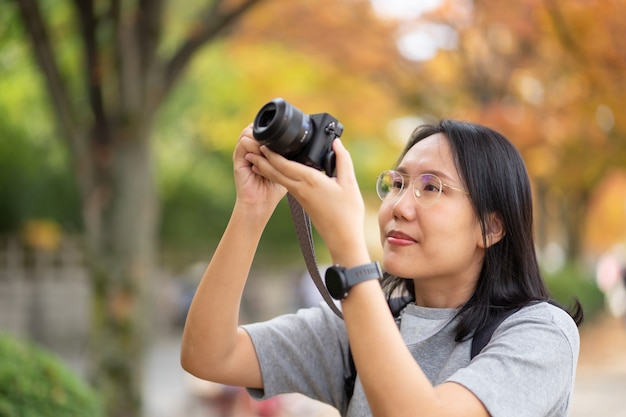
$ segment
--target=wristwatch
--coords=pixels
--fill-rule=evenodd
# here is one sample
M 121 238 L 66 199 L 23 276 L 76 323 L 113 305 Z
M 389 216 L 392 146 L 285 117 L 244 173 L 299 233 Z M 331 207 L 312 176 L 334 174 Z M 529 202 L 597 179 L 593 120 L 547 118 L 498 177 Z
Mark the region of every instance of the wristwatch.
M 367 264 L 352 268 L 346 268 L 336 265 L 329 267 L 325 273 L 325 281 L 328 291 L 333 298 L 337 300 L 342 300 L 347 296 L 350 289 L 355 285 L 364 281 L 375 279 L 379 279 L 383 276 L 378 262 L 374 262 Z

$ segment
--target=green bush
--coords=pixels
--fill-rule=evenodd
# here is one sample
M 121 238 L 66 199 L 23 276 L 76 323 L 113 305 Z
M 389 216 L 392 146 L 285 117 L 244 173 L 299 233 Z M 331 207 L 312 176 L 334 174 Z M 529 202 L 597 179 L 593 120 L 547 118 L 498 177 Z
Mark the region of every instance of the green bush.
M 572 304 L 574 298 L 578 299 L 582 304 L 585 314 L 586 321 L 592 318 L 604 310 L 604 296 L 601 290 L 597 286 L 593 277 L 575 265 L 567 265 L 558 271 L 553 273 L 544 273 L 547 285 L 553 298 L 563 305 L 568 306 Z
M 97 417 L 103 415 L 99 400 L 94 391 L 83 382 L 56 357 L 40 348 L 28 343 L 19 341 L 7 335 L 0 334 L 0 417 Z

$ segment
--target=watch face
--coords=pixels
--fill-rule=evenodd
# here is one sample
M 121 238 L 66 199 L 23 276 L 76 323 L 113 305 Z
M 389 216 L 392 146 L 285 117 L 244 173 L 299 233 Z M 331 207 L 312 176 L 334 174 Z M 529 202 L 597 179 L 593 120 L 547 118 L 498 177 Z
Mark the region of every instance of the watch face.
M 346 284 L 344 280 L 344 274 L 335 267 L 331 267 L 326 270 L 325 276 L 325 280 L 326 286 L 330 295 L 336 300 L 340 300 L 344 298 L 347 292 Z

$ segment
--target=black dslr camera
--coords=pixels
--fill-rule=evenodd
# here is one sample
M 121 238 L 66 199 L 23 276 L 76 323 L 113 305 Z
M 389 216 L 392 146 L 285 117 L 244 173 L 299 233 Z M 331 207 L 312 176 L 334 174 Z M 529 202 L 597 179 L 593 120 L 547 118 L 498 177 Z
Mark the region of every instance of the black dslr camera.
M 255 139 L 269 148 L 287 158 L 325 171 L 328 176 L 335 176 L 335 155 L 332 149 L 332 143 L 334 139 L 340 137 L 343 131 L 343 126 L 336 118 L 326 113 L 308 115 L 302 112 L 281 98 L 276 98 L 264 105 L 256 115 L 253 125 L 253 134 Z

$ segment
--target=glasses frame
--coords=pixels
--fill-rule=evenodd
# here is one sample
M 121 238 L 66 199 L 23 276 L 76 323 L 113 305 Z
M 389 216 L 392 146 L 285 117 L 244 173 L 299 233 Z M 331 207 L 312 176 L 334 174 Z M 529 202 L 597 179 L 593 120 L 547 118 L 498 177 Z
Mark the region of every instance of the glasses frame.
M 388 200 L 388 196 L 381 196 L 380 187 L 381 179 L 386 175 L 390 173 L 399 176 L 402 180 L 402 184 L 400 190 L 394 198 L 395 200 L 402 196 L 404 192 L 407 188 L 407 184 L 411 184 L 410 180 L 412 180 L 413 196 L 415 201 L 422 207 L 429 207 L 434 205 L 440 198 L 442 193 L 443 187 L 469 195 L 468 192 L 460 188 L 452 186 L 444 182 L 436 175 L 428 172 L 417 175 L 412 175 L 394 170 L 385 170 L 379 174 L 376 183 L 376 192 L 379 198 L 384 201 Z M 439 190 L 437 195 L 430 204 L 424 204 L 415 186 L 415 180 L 428 175 L 437 180 L 440 184 Z

